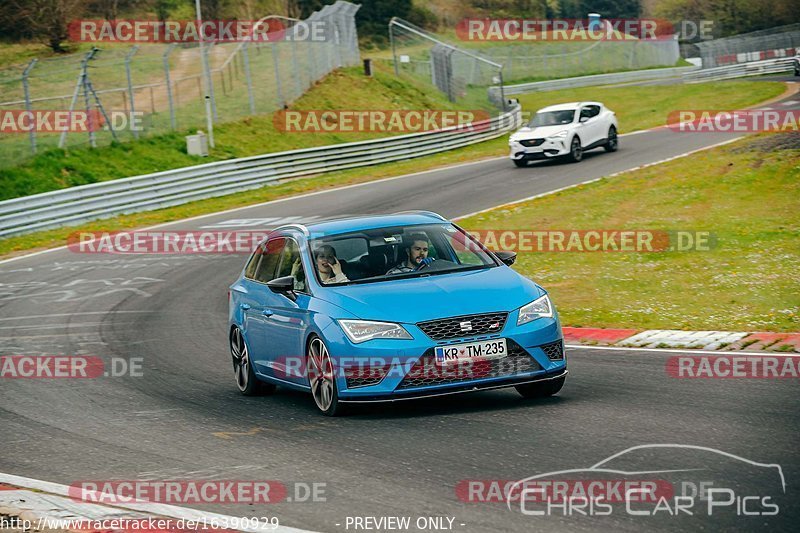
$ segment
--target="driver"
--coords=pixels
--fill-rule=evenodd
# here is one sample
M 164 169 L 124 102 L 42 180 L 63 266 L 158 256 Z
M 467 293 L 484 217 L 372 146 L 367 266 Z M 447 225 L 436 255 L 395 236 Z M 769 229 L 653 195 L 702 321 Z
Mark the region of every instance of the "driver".
M 429 258 L 428 255 L 430 243 L 427 236 L 422 233 L 417 233 L 409 236 L 407 242 L 409 243 L 404 249 L 406 252 L 406 259 L 402 262 L 388 271 L 385 275 L 391 275 L 407 273 L 415 271 L 433 262 L 435 258 Z

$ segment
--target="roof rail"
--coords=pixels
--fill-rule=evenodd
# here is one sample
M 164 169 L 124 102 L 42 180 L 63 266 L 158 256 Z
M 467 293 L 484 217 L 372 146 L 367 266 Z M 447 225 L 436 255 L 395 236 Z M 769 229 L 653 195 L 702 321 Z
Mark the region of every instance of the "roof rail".
M 441 215 L 437 213 L 431 211 L 423 210 L 408 210 L 394 213 L 395 215 L 406 214 L 412 214 L 427 215 L 432 216 L 439 219 L 443 221 L 447 221 L 447 219 Z
M 271 230 L 270 233 L 281 230 L 291 228 L 299 229 L 306 237 L 310 235 L 309 231 L 305 225 L 297 223 L 292 223 L 290 224 L 285 224 Z

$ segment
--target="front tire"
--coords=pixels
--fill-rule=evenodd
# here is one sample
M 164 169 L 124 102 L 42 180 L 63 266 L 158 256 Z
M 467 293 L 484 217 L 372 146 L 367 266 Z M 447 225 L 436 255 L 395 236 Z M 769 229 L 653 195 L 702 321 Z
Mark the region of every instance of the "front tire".
M 566 376 L 541 382 L 537 382 L 514 386 L 519 394 L 525 398 L 542 398 L 554 395 L 560 391 L 565 382 Z
M 515 165 L 519 168 L 523 168 L 528 166 L 528 160 L 524 159 L 518 159 L 512 160 Z
M 317 407 L 323 415 L 332 417 L 342 415 L 345 410 L 345 405 L 339 402 L 338 391 L 336 383 L 336 375 L 334 365 L 327 348 L 321 338 L 314 336 L 308 344 L 306 365 L 308 378 L 313 398 Z
M 255 375 L 247 346 L 240 329 L 235 326 L 231 331 L 229 340 L 235 379 L 239 390 L 243 395 L 247 396 L 266 395 L 274 393 L 276 389 L 275 385 L 260 381 Z
M 569 155 L 567 155 L 567 159 L 572 162 L 580 162 L 583 157 L 583 150 L 581 144 L 580 138 L 578 136 L 574 136 L 571 142 Z
M 618 149 L 618 138 L 617 131 L 615 126 L 610 126 L 608 133 L 607 141 L 604 146 L 605 152 L 616 152 Z

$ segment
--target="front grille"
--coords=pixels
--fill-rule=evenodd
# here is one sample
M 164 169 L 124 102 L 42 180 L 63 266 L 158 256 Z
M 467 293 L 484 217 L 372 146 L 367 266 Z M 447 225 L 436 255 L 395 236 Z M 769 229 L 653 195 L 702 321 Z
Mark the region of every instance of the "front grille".
M 554 361 L 563 359 L 564 355 L 563 340 L 557 341 L 540 346 L 540 349 L 542 349 L 549 359 Z
M 546 139 L 529 139 L 527 140 L 521 140 L 519 141 L 521 145 L 528 147 L 533 147 L 541 145 L 544 141 Z
M 439 340 L 472 336 L 490 333 L 496 333 L 502 330 L 509 313 L 503 312 L 483 314 L 460 316 L 417 323 L 417 325 L 428 337 L 434 340 Z
M 389 364 L 382 367 L 354 367 L 345 369 L 345 378 L 348 389 L 375 385 L 381 382 L 388 373 L 389 369 Z
M 505 358 L 487 360 L 469 361 L 445 367 L 441 367 L 436 364 L 435 352 L 433 348 L 428 349 L 411 369 L 398 386 L 396 390 L 444 384 L 466 382 L 478 379 L 500 377 L 542 370 L 541 366 L 520 346 L 512 340 L 507 339 L 508 354 Z

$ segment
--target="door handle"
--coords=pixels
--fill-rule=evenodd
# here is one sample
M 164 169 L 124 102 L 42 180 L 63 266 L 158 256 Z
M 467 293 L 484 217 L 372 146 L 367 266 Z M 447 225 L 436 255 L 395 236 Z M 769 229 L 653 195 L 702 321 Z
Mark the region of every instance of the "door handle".
M 275 312 L 269 309 L 265 309 L 262 311 L 262 315 L 266 317 L 271 317 L 274 313 Z
M 252 307 L 250 305 L 246 303 L 242 303 L 241 305 L 240 303 L 240 308 L 244 310 L 248 310 Z

